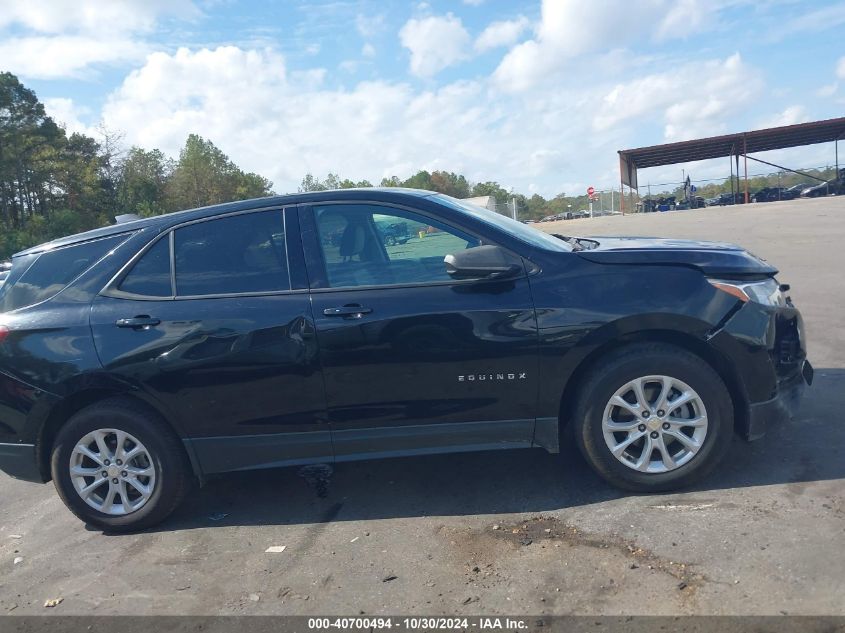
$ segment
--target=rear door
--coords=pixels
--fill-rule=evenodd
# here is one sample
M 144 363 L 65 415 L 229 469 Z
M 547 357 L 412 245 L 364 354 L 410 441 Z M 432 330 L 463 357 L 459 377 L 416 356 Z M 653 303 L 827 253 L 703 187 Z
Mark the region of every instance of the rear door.
M 336 458 L 523 446 L 531 445 L 537 397 L 537 337 L 534 312 L 527 275 L 505 281 L 454 281 L 445 273 L 444 255 L 481 244 L 482 240 L 471 232 L 418 210 L 371 203 L 327 203 L 300 208 L 311 290 Z
M 181 225 L 150 244 L 93 304 L 91 323 L 97 349 L 105 369 L 141 391 L 167 411 L 193 445 L 203 471 L 212 472 L 329 460 L 332 456 L 329 430 L 324 418 L 325 401 L 295 213 L 276 209 L 210 218 Z

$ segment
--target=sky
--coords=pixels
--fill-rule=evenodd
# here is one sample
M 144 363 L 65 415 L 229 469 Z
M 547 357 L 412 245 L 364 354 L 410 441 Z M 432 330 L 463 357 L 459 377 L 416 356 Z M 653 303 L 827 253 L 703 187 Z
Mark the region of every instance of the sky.
M 387 176 L 408 177 L 420 169 L 456 171 L 473 181 L 495 181 L 520 193 L 580 195 L 589 185 L 601 189 L 619 186 L 617 150 L 845 115 L 845 2 L 785 0 L 325 0 L 0 0 L 0 70 L 13 72 L 44 101 L 48 113 L 69 130 L 95 135 L 98 124 L 124 133 L 124 144 L 159 149 L 175 157 L 190 132 L 209 138 L 243 168 L 271 179 L 277 192 L 295 191 L 305 172 L 376 182 Z M 676 165 L 640 171 L 640 184 L 680 181 L 682 169 L 696 180 L 727 177 L 728 159 L 689 165 Z M 824 166 L 835 161 L 832 144 L 769 152 L 763 158 L 793 167 Z

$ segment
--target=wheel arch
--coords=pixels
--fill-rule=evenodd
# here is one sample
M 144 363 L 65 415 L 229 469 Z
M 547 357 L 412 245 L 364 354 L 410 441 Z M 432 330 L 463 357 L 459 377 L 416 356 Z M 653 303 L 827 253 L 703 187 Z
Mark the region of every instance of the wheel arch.
M 664 343 L 677 346 L 697 355 L 710 365 L 722 378 L 731 396 L 733 406 L 735 431 L 747 425 L 748 409 L 748 400 L 741 378 L 734 367 L 725 356 L 705 341 L 690 333 L 669 329 L 651 329 L 626 333 L 610 339 L 597 346 L 582 359 L 573 371 L 567 381 L 561 396 L 559 414 L 559 423 L 561 436 L 569 425 L 579 388 L 591 370 L 607 355 L 629 345 L 640 343 Z
M 173 431 L 179 439 L 184 440 L 184 436 L 162 408 L 143 396 L 138 392 L 119 388 L 115 386 L 92 386 L 74 392 L 53 406 L 42 423 L 36 439 L 36 454 L 39 470 L 45 483 L 51 479 L 50 460 L 56 436 L 64 424 L 79 411 L 103 401 L 116 397 L 125 398 L 146 409 L 163 420 Z M 182 445 L 195 473 L 198 474 L 198 462 L 187 444 L 183 441 Z

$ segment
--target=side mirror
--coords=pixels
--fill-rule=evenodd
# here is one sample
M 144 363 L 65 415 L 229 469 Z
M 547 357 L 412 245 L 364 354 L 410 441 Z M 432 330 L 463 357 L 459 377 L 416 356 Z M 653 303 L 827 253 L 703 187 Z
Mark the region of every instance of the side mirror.
M 454 279 L 504 279 L 514 277 L 524 272 L 523 266 L 520 261 L 515 260 L 514 256 L 498 246 L 490 245 L 483 245 L 446 255 L 444 259 L 447 273 Z

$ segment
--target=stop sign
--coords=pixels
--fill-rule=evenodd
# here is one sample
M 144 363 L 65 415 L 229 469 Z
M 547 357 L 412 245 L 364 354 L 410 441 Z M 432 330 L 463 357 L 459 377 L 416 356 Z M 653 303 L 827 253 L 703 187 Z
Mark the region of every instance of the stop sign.
M 591 186 L 587 188 L 587 192 L 588 196 L 592 197 L 594 195 L 595 191 L 594 187 Z

